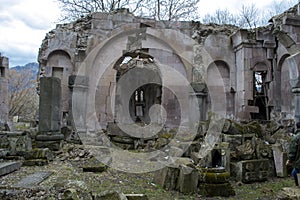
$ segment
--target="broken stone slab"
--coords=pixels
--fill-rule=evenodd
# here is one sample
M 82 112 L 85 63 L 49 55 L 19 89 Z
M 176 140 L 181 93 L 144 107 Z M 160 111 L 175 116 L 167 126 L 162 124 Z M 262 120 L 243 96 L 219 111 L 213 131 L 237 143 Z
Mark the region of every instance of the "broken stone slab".
M 42 182 L 50 176 L 54 172 L 48 171 L 42 171 L 40 172 L 36 172 L 27 176 L 19 181 L 19 182 L 13 185 L 13 187 L 20 188 L 32 188 L 36 186 Z
M 197 192 L 198 180 L 198 171 L 194 168 L 193 168 L 183 165 L 180 166 L 180 171 L 177 184 L 177 189 L 178 187 L 179 192 L 186 194 L 193 194 Z
M 116 191 L 105 191 L 98 194 L 94 194 L 93 197 L 94 200 L 127 200 L 127 198 L 123 193 Z
M 107 171 L 105 170 L 109 167 L 106 165 L 94 158 L 92 158 L 90 159 L 84 163 L 81 167 L 83 170 L 83 172 L 102 172 Z
M 125 194 L 126 198 L 129 200 L 148 200 L 148 199 L 147 195 L 143 194 Z
M 298 187 L 284 187 L 286 188 L 282 188 L 279 192 L 277 196 L 277 199 L 280 200 L 296 200 L 300 199 L 300 188 Z
M 0 163 L 0 176 L 8 174 L 14 171 L 19 170 L 22 164 L 19 162 L 2 162 L 4 163 Z

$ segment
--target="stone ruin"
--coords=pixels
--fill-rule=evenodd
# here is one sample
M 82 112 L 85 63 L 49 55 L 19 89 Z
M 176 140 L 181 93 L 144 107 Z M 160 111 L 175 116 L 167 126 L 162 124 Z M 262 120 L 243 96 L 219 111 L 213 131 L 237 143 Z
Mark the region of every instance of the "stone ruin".
M 6 132 L 2 138 L 1 147 L 10 151 L 10 155 L 25 155 L 27 163 L 41 165 L 52 160 L 51 150 L 59 150 L 64 141 L 82 143 L 80 135 L 105 135 L 114 145 L 127 150 L 151 151 L 155 149 L 166 149 L 180 128 L 189 126 L 190 119 L 194 119 L 196 114 L 198 130 L 189 147 L 181 151 L 184 157 L 174 158 L 175 162 L 156 172 L 154 180 L 167 190 L 177 190 L 183 193 L 200 193 L 206 196 L 226 196 L 235 195 L 228 178 L 246 183 L 267 180 L 270 176 L 286 177 L 288 170 L 285 164 L 290 136 L 296 122 L 300 121 L 300 95 L 299 68 L 300 58 L 299 29 L 300 25 L 299 4 L 282 14 L 272 18 L 267 26 L 248 30 L 228 25 L 202 24 L 198 22 L 183 22 L 161 21 L 136 17 L 125 10 L 114 13 L 95 13 L 66 24 L 58 24 L 56 28 L 48 33 L 42 43 L 39 53 L 38 60 L 40 65 L 39 82 L 40 105 L 39 110 L 39 131 L 35 134 L 20 133 L 16 140 L 31 140 L 20 144 L 10 142 L 10 133 Z M 123 129 L 122 125 L 137 124 L 141 127 L 147 127 L 151 122 L 155 122 L 150 132 L 158 130 L 157 134 L 141 137 L 133 136 Z M 191 89 L 187 89 L 178 84 L 174 84 L 171 89 L 163 85 L 174 78 L 166 76 L 166 66 L 175 71 L 176 76 L 186 79 Z M 222 116 L 224 124 L 212 138 L 207 139 L 214 114 Z M 203 141 L 213 139 L 213 145 L 207 154 L 201 155 Z M 5 77 L 6 59 L 1 56 L 0 78 Z M 154 105 L 162 105 L 165 111 L 151 110 Z M 1 94 L 5 94 L 5 79 L 1 79 Z M 7 114 L 0 116 L 0 120 L 7 121 Z M 179 144 L 185 143 L 185 137 L 177 140 Z M 0 104 L 1 111 L 6 109 L 5 104 Z M 182 107 L 181 101 L 190 102 Z M 127 76 L 131 72 L 137 73 L 133 76 Z M 135 89 L 127 91 L 133 84 Z M 189 114 L 182 116 L 182 110 Z M 163 128 L 155 129 L 163 123 Z M 32 146 L 40 148 L 33 150 Z M 225 191 L 220 194 L 215 191 Z M 200 110 L 199 116 L 195 111 Z M 16 148 L 22 146 L 21 151 Z
M 9 65 L 8 58 L 3 56 L 0 53 L 0 94 L 1 92 L 0 99 L 0 130 L 3 129 L 7 129 L 8 119 L 8 111 L 9 113 L 8 106 L 8 69 Z

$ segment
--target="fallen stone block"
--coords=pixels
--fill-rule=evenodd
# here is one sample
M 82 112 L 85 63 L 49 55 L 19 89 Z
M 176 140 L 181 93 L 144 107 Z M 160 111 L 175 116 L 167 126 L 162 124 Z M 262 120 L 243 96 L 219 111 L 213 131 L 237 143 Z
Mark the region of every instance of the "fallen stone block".
M 197 192 L 198 178 L 198 171 L 194 168 L 193 168 L 183 165 L 180 166 L 180 171 L 177 184 L 177 189 L 178 187 L 179 192 L 186 194 L 192 194 Z
M 277 199 L 280 200 L 296 200 L 300 199 L 300 188 L 298 187 L 285 187 L 287 188 L 282 188 L 279 192 L 277 196 Z
M 143 194 L 125 194 L 126 198 L 129 200 L 148 200 L 148 199 L 147 195 Z
M 36 172 L 27 176 L 19 181 L 19 182 L 14 185 L 13 186 L 13 187 L 20 188 L 32 188 L 36 186 L 49 177 L 53 172 L 47 171 L 44 171 L 40 172 Z
M 177 185 L 177 181 L 179 174 L 179 169 L 175 167 L 166 167 L 164 168 L 159 170 L 154 174 L 154 178 L 153 182 L 159 185 L 163 188 L 167 190 L 175 190 Z
M 94 200 L 127 200 L 127 198 L 123 193 L 116 191 L 105 191 L 99 194 L 95 194 L 93 197 Z
M 102 172 L 106 171 L 107 167 L 108 169 L 107 165 L 106 165 L 94 158 L 91 158 L 91 159 L 85 162 L 81 167 L 83 170 L 83 172 Z
M 266 181 L 268 177 L 269 171 L 269 160 L 267 159 L 258 159 L 256 160 L 246 160 L 235 163 L 231 162 L 231 172 L 232 176 L 235 176 L 237 181 L 241 181 L 245 183 L 247 183 L 259 181 Z
M 35 159 L 44 159 L 50 161 L 52 161 L 54 158 L 53 152 L 51 150 L 47 148 L 40 149 L 38 148 L 34 148 L 36 149 L 32 149 L 32 150 L 27 152 L 24 156 L 24 157 L 26 160 Z
M 14 171 L 19 170 L 22 164 L 19 162 L 2 162 L 4 163 L 0 163 L 0 176 L 7 174 L 8 174 Z

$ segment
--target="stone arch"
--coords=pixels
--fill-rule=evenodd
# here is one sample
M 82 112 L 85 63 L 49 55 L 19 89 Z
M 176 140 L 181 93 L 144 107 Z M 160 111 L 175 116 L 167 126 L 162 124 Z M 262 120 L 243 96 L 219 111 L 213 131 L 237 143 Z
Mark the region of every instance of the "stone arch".
M 300 121 L 300 103 L 299 105 L 300 99 L 300 64 L 299 66 L 300 60 L 300 49 L 296 42 L 291 36 L 286 33 L 282 32 L 277 32 L 276 36 L 279 42 L 280 43 L 285 47 L 287 51 L 291 56 L 285 59 L 288 67 L 290 84 L 292 89 L 293 96 L 293 104 L 291 108 L 290 106 L 291 114 L 295 116 L 294 117 L 296 122 Z
M 294 106 L 293 96 L 292 91 L 292 87 L 290 82 L 289 67 L 287 58 L 291 55 L 285 54 L 279 59 L 278 66 L 275 72 L 275 76 L 277 77 L 276 86 L 277 91 L 281 91 L 276 94 L 278 94 L 277 101 L 280 112 L 284 114 L 292 114 Z
M 234 114 L 234 94 L 231 90 L 230 79 L 230 68 L 228 64 L 224 61 L 220 60 L 217 60 L 208 65 L 207 70 L 207 84 L 209 92 L 209 99 L 210 103 L 209 107 L 216 106 L 220 108 L 218 109 L 225 109 L 226 115 L 230 116 Z M 219 101 L 217 101 L 211 102 L 212 99 L 219 99 Z M 225 94 L 224 99 L 220 99 L 225 92 Z
M 109 38 L 94 48 L 81 65 L 78 72 L 78 75 L 89 77 L 89 85 L 87 105 L 87 117 L 92 121 L 97 122 L 98 120 L 95 111 L 95 90 L 100 86 L 98 86 L 101 81 L 112 84 L 114 84 L 116 73 L 113 67 L 120 57 L 124 56 L 124 52 L 141 49 L 160 49 L 162 53 L 163 51 L 175 53 L 179 57 L 186 72 L 187 79 L 190 80 L 194 56 L 193 47 L 196 43 L 195 41 L 179 31 L 168 29 L 163 29 L 157 30 L 150 28 L 143 28 L 141 29 L 125 31 Z M 109 98 L 112 103 L 112 96 L 113 86 L 109 89 L 104 90 L 98 94 Z M 101 129 L 101 127 L 95 127 L 95 123 L 94 123 L 87 126 L 97 129 Z M 135 43 L 130 43 L 129 37 L 135 37 Z M 106 102 L 106 107 L 113 107 Z M 109 76 L 103 76 L 106 72 Z M 176 43 L 173 41 L 179 41 Z M 105 125 L 105 122 L 101 123 Z M 106 79 L 106 81 L 102 80 Z
M 53 77 L 57 77 L 61 79 L 62 97 L 62 112 L 65 113 L 70 110 L 69 109 L 69 103 L 71 94 L 70 91 L 68 81 L 69 83 L 69 76 L 72 74 L 73 70 L 73 64 L 72 64 L 70 55 L 65 51 L 61 50 L 55 50 L 48 55 L 46 63 L 46 76 Z

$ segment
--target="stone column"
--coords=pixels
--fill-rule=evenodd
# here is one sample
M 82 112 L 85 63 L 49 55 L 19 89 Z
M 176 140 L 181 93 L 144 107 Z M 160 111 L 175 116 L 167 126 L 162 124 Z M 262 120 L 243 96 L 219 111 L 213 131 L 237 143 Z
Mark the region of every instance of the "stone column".
M 52 150 L 59 150 L 61 146 L 61 142 L 64 138 L 60 131 L 61 127 L 61 82 L 59 78 L 53 77 L 42 77 L 40 80 L 40 89 L 39 112 L 39 132 L 36 138 L 36 143 L 38 148 L 48 148 Z

